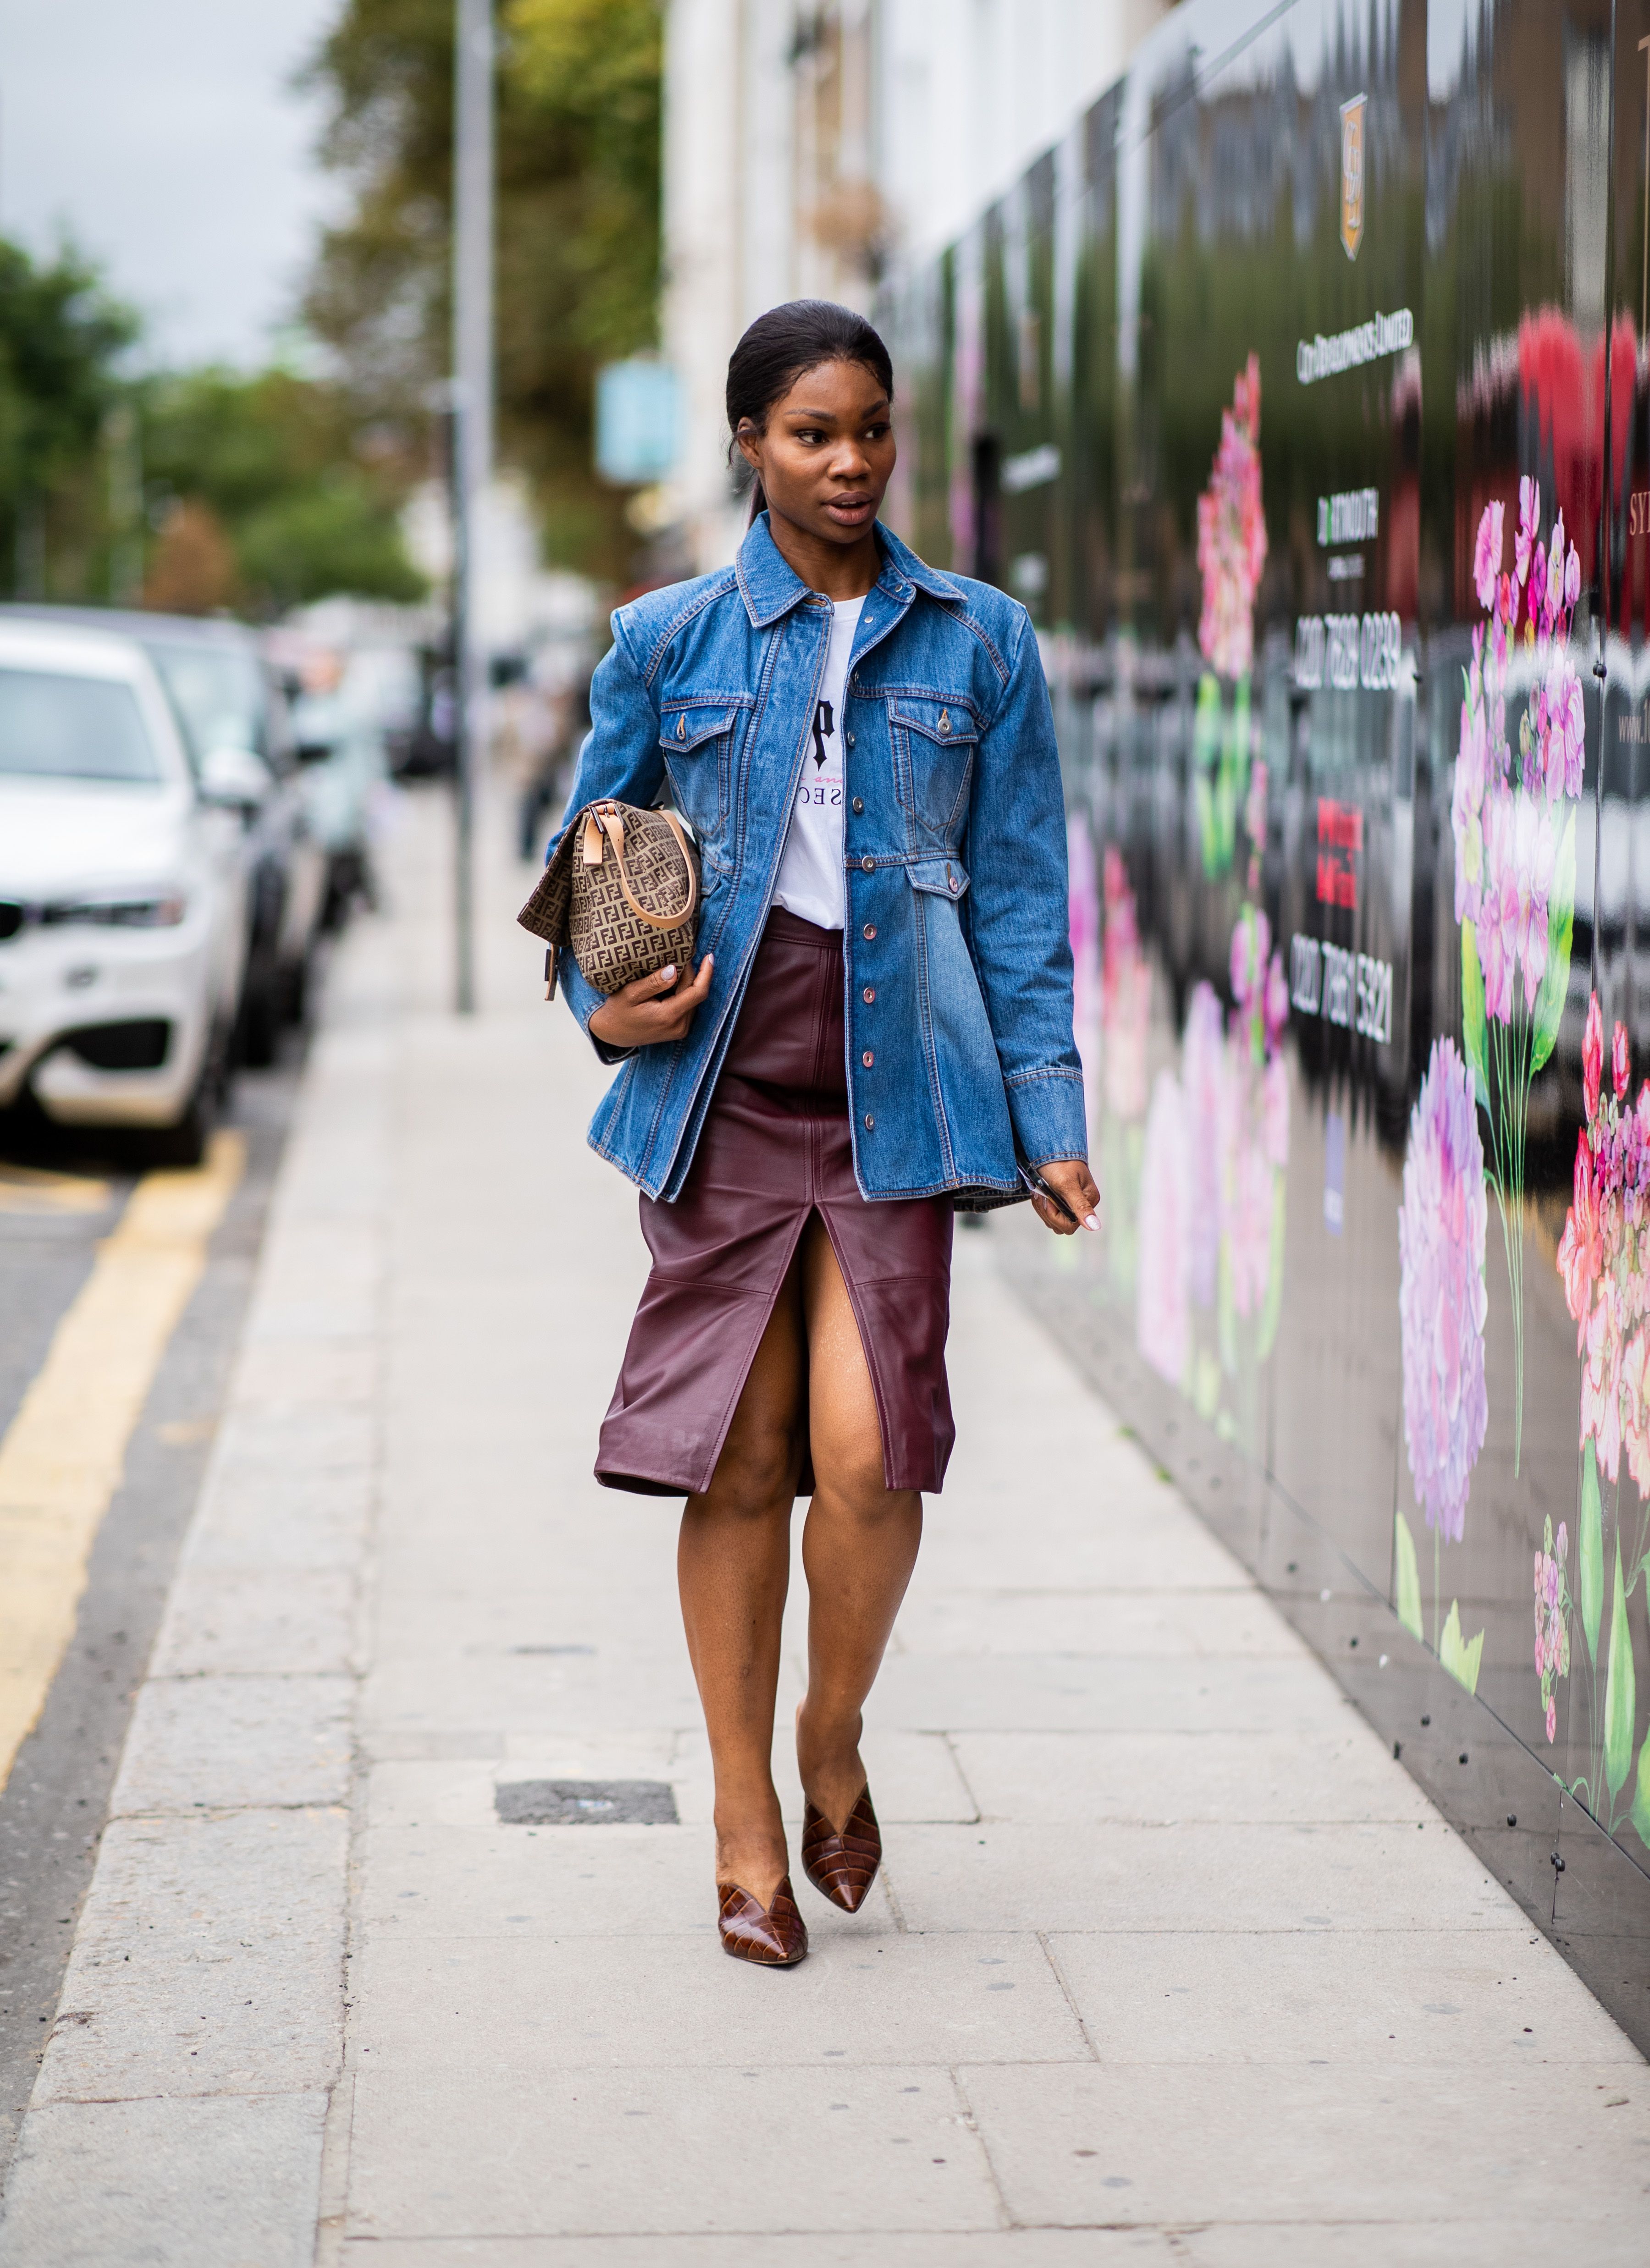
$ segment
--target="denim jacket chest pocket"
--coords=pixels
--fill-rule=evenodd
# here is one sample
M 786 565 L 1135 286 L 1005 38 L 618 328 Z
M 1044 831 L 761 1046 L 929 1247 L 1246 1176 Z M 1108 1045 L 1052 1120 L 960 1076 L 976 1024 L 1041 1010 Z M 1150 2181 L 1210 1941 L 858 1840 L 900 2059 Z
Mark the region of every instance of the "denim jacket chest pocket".
M 659 745 L 676 806 L 700 836 L 713 841 L 723 834 L 727 821 L 737 739 L 752 703 L 749 696 L 694 696 L 661 704 Z
M 889 714 L 896 792 L 902 806 L 925 833 L 952 843 L 959 838 L 967 814 L 969 792 L 979 733 L 978 720 L 966 702 L 938 696 L 900 695 L 889 699 Z

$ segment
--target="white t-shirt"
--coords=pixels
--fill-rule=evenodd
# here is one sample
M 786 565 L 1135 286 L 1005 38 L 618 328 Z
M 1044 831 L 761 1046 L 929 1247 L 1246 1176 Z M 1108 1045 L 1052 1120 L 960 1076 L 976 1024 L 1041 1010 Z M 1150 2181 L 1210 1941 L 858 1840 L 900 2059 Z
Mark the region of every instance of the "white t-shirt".
M 829 647 L 812 733 L 778 872 L 773 902 L 823 929 L 842 929 L 847 914 L 843 852 L 845 743 L 843 713 L 850 657 L 864 598 L 834 603 Z

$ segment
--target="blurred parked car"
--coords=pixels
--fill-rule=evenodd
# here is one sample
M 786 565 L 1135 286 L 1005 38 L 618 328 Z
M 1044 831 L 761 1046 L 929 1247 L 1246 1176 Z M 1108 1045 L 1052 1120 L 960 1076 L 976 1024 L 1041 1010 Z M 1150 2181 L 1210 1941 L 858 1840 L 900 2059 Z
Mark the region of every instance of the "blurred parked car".
M 0 1105 L 30 1093 L 49 1118 L 65 1124 L 150 1128 L 151 1153 L 170 1163 L 197 1163 L 229 1073 L 248 932 L 243 814 L 268 793 L 269 770 L 251 750 L 221 746 L 192 768 L 178 721 L 152 665 L 131 639 L 14 617 L 0 620 Z
M 134 638 L 154 665 L 178 718 L 188 758 L 197 778 L 218 750 L 239 750 L 262 760 L 265 792 L 247 812 L 242 852 L 248 870 L 246 974 L 236 1032 L 240 1059 L 257 1068 L 273 1061 L 282 1026 L 303 1016 L 311 959 L 327 908 L 328 859 L 313 824 L 310 800 L 278 672 L 263 659 L 257 634 L 235 622 L 114 609 L 5 606 L 0 617 L 72 624 Z
M 382 657 L 370 651 L 345 652 L 312 646 L 300 659 L 291 705 L 293 725 L 303 761 L 310 827 L 326 858 L 326 882 L 323 922 L 329 928 L 340 928 L 357 899 L 370 908 L 376 902 L 371 846 L 388 780 L 387 740 L 394 713 L 394 681 L 381 667 Z

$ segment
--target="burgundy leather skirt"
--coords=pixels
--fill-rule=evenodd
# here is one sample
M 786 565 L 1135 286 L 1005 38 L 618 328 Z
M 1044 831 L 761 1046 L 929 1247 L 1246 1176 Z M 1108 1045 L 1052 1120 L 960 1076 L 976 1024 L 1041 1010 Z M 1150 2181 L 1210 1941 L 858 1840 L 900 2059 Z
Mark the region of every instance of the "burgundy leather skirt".
M 769 917 L 733 1040 L 682 1193 L 674 1204 L 640 1198 L 641 1227 L 654 1263 L 633 1323 L 619 1381 L 601 1430 L 596 1478 L 605 1485 L 648 1494 L 703 1493 L 708 1490 L 748 1374 L 811 1212 L 823 1219 L 858 1322 L 880 1420 L 886 1486 L 939 1491 L 954 1436 L 946 1372 L 953 1210 L 947 1197 L 867 1203 L 856 1185 L 847 1112 L 842 937 L 777 908 Z M 814 1479 L 807 1458 L 798 1492 L 812 1493 Z

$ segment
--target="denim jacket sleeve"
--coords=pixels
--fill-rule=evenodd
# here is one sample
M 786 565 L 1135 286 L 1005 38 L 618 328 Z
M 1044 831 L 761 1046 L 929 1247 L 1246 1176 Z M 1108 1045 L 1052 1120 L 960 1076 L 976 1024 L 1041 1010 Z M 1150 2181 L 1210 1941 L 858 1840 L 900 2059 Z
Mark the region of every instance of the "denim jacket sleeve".
M 621 615 L 612 621 L 614 643 L 593 674 L 590 695 L 591 730 L 581 748 L 564 828 L 551 843 L 547 857 L 553 855 L 567 823 L 591 801 L 610 799 L 642 806 L 654 805 L 666 776 L 659 748 L 658 713 L 627 643 Z M 590 1020 L 607 998 L 586 982 L 570 950 L 564 950 L 558 960 L 558 976 L 570 1008 L 604 1064 L 617 1064 L 637 1050 L 610 1047 L 589 1032 Z
M 1035 631 L 1022 611 L 1006 688 L 979 745 L 969 828 L 969 929 L 972 954 L 998 1050 L 1017 1147 L 1032 1165 L 1086 1156 L 1087 1145 L 1082 1071 L 1074 1041 L 1064 795 L 1050 701 Z

